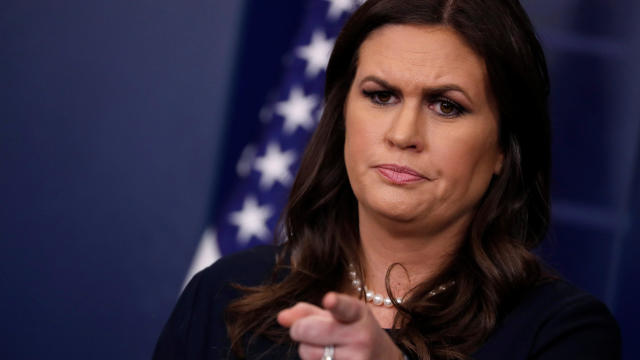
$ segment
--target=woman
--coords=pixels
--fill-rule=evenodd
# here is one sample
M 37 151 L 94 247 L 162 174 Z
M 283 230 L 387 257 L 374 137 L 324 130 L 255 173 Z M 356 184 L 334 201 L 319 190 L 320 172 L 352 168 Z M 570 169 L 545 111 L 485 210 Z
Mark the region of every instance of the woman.
M 544 238 L 549 220 L 550 125 L 547 111 L 548 79 L 544 56 L 526 14 L 516 0 L 369 0 L 352 16 L 337 39 L 327 70 L 324 114 L 304 156 L 283 217 L 286 239 L 280 246 L 258 248 L 221 260 L 195 277 L 184 292 L 156 347 L 155 358 L 366 359 L 568 359 L 614 359 L 619 357 L 619 334 L 616 323 L 603 304 L 547 273 L 531 250 Z M 251 262 L 251 272 L 242 271 Z

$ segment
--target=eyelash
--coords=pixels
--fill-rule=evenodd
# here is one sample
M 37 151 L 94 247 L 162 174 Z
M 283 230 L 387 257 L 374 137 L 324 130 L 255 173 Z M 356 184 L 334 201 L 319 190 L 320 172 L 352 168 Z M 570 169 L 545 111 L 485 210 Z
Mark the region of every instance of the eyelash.
M 386 95 L 390 97 L 395 97 L 395 96 L 391 91 L 381 90 L 372 91 L 366 90 L 362 90 L 363 95 L 371 100 L 372 103 L 379 106 L 387 106 L 393 103 L 389 102 L 384 102 L 379 100 L 379 96 Z
M 454 112 L 451 114 L 445 114 L 440 111 L 434 110 L 439 115 L 446 118 L 452 118 L 460 116 L 467 112 L 465 108 L 456 102 L 448 98 L 441 96 L 437 96 L 429 99 L 429 108 L 433 104 L 437 105 L 442 106 L 442 104 L 449 104 L 453 106 Z M 368 98 L 375 105 L 383 107 L 388 106 L 394 104 L 394 102 L 384 102 L 379 100 L 380 96 L 384 95 L 388 96 L 392 98 L 396 96 L 391 91 L 383 90 L 369 91 L 367 90 L 362 90 L 363 95 Z

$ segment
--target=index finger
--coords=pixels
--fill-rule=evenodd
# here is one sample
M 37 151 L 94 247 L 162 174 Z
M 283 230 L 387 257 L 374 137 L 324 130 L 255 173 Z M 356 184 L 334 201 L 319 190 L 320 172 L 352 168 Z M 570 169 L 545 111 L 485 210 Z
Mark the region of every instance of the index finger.
M 340 294 L 333 292 L 329 292 L 323 297 L 322 304 L 325 309 L 329 311 L 336 320 L 343 323 L 352 323 L 361 319 L 366 311 L 365 305 L 359 300 L 347 295 Z
M 290 308 L 282 310 L 278 313 L 277 318 L 278 323 L 283 326 L 288 328 L 292 326 L 294 322 L 302 318 L 313 315 L 317 315 L 321 314 L 325 311 L 311 304 L 303 302 L 299 302 L 294 306 Z

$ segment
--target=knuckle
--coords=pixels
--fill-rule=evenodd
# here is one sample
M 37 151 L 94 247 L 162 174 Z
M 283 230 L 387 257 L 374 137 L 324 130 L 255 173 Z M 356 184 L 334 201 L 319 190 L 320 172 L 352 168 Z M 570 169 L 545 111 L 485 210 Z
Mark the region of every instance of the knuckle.
M 299 302 L 295 304 L 291 309 L 298 311 L 303 311 L 308 308 L 308 304 L 301 302 Z
M 298 341 L 314 339 L 320 335 L 320 331 L 317 326 L 315 326 L 313 321 L 305 318 L 298 321 L 294 323 L 290 330 L 290 335 L 292 339 Z
M 321 357 L 322 353 L 321 349 L 305 344 L 301 344 L 298 349 L 298 353 L 301 359 L 305 360 L 310 359 L 317 359 Z
M 294 323 L 291 327 L 289 332 L 292 339 L 296 341 L 300 341 L 302 338 L 303 332 L 304 330 L 300 320 Z

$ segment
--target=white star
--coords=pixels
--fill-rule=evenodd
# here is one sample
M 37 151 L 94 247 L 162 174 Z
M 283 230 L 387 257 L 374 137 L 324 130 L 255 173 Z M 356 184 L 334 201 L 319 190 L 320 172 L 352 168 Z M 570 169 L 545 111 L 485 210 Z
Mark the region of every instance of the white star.
M 269 205 L 259 206 L 256 199 L 252 195 L 245 198 L 242 210 L 230 214 L 229 219 L 230 223 L 238 227 L 238 239 L 241 244 L 247 244 L 252 237 L 256 237 L 260 240 L 264 241 L 268 240 L 270 232 L 266 225 L 267 219 L 274 213 Z
M 333 20 L 337 20 L 341 16 L 343 12 L 352 12 L 355 6 L 354 0 L 326 0 L 332 3 L 328 11 L 328 15 L 329 19 Z
M 311 41 L 308 45 L 300 47 L 296 50 L 297 55 L 307 61 L 307 65 L 305 71 L 306 78 L 312 78 L 318 75 L 319 72 L 325 70 L 330 57 L 334 42 L 334 39 L 327 39 L 325 33 L 319 30 L 315 30 L 312 35 Z
M 309 131 L 313 131 L 314 123 L 312 113 L 313 108 L 319 103 L 316 95 L 305 96 L 303 90 L 298 87 L 293 87 L 290 92 L 289 99 L 286 101 L 277 103 L 275 110 L 278 115 L 283 116 L 285 121 L 283 127 L 283 131 L 287 134 L 291 134 L 299 127 L 303 127 Z
M 236 171 L 239 177 L 245 177 L 249 175 L 251 171 L 257 151 L 256 146 L 252 144 L 247 144 L 243 150 L 236 166 Z
M 283 153 L 280 149 L 280 146 L 276 143 L 270 143 L 267 147 L 265 155 L 256 159 L 254 168 L 261 172 L 260 187 L 265 190 L 270 189 L 276 181 L 280 182 L 283 186 L 289 185 L 292 179 L 292 176 L 289 171 L 289 167 L 294 161 L 296 157 L 294 150 L 289 150 Z

